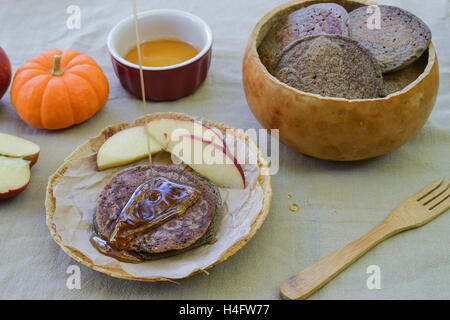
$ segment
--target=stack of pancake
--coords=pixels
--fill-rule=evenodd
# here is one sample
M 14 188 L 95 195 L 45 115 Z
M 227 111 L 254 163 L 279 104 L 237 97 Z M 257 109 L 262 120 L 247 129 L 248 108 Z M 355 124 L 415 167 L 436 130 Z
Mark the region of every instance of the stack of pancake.
M 427 49 L 431 41 L 431 31 L 423 21 L 414 15 L 402 9 L 391 6 L 362 6 L 348 13 L 344 7 L 334 3 L 318 3 L 292 12 L 279 22 L 272 34 L 274 41 L 268 41 L 259 49 L 262 61 L 273 75 L 281 81 L 296 89 L 328 97 L 337 97 L 349 99 L 371 99 L 388 95 L 403 88 L 404 84 L 392 85 L 392 73 L 403 70 L 419 59 Z M 383 78 L 387 75 L 388 81 L 383 85 Z
M 152 260 L 175 255 L 215 240 L 216 228 L 222 205 L 222 202 L 218 188 L 206 178 L 199 175 L 188 167 L 152 165 L 152 173 L 154 177 L 163 177 L 173 182 L 196 188 L 199 192 L 199 199 L 182 214 L 132 239 L 125 250 L 137 254 L 145 260 Z M 149 180 L 149 166 L 137 166 L 125 169 L 115 174 L 106 185 L 97 200 L 97 208 L 93 219 L 94 231 L 99 235 L 109 239 L 122 211 L 137 188 Z

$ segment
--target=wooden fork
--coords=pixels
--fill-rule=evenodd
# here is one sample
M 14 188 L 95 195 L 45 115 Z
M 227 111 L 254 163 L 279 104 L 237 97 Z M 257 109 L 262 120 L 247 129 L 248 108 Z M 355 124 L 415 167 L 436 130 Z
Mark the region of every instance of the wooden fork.
M 445 178 L 441 178 L 426 187 L 401 204 L 382 222 L 368 233 L 335 252 L 329 255 L 285 281 L 280 287 L 281 295 L 283 299 L 304 299 L 323 286 L 360 257 L 370 249 L 385 239 L 402 231 L 422 226 L 450 208 L 450 197 L 449 182 L 443 183 Z

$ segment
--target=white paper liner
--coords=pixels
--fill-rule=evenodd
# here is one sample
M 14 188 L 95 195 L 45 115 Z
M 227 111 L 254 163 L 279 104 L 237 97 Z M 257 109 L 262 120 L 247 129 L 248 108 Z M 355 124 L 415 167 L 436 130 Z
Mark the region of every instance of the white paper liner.
M 248 155 L 249 163 L 241 165 L 246 179 L 246 189 L 233 189 L 219 188 L 223 203 L 223 207 L 218 225 L 216 237 L 217 241 L 212 244 L 207 244 L 178 255 L 171 257 L 134 264 L 120 262 L 113 258 L 103 255 L 94 248 L 89 241 L 93 216 L 96 206 L 96 200 L 101 191 L 115 173 L 126 168 L 140 164 L 146 164 L 146 159 L 129 165 L 98 172 L 96 168 L 96 154 L 89 155 L 73 162 L 71 166 L 53 189 L 56 205 L 53 220 L 57 232 L 60 236 L 64 245 L 71 247 L 81 252 L 96 265 L 109 265 L 119 267 L 125 272 L 134 277 L 162 277 L 172 279 L 178 279 L 186 277 L 195 271 L 202 270 L 214 263 L 231 247 L 237 242 L 249 234 L 252 224 L 262 209 L 263 191 L 257 180 L 260 173 L 256 160 L 256 154 L 249 150 L 243 140 L 237 139 L 237 149 L 243 148 Z M 154 158 L 154 163 L 170 164 L 169 157 L 162 156 Z M 226 135 L 226 141 L 237 138 Z

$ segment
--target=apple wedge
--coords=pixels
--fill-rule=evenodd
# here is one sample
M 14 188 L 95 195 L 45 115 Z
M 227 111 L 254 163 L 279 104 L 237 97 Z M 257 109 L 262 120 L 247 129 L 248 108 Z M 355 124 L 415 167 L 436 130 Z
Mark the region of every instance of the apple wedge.
M 30 179 L 30 162 L 26 160 L 19 158 L 13 158 L 2 156 L 0 156 L 0 199 L 5 199 L 10 198 L 17 195 L 23 191 L 28 186 Z
M 19 137 L 11 135 L 4 133 L 0 133 L 0 155 L 8 157 L 21 158 L 30 161 L 30 167 L 34 165 L 39 157 L 40 151 L 40 147 L 34 143 Z
M 148 156 L 147 140 L 144 126 L 138 126 L 136 127 L 132 127 L 121 131 L 115 134 L 106 140 L 100 148 L 97 154 L 97 167 L 99 171 L 127 164 L 144 158 Z M 162 151 L 161 145 L 150 136 L 150 153 L 153 154 Z
M 165 148 L 172 141 L 178 141 L 180 136 L 185 135 L 193 135 L 201 138 L 206 141 L 212 142 L 225 149 L 225 144 L 221 133 L 206 126 L 199 121 L 192 119 L 162 118 L 157 118 L 148 122 L 148 129 L 151 136 L 158 141 L 159 144 Z
M 209 179 L 215 184 L 221 187 L 242 189 L 246 187 L 245 180 L 245 176 L 242 168 L 238 163 L 234 156 L 225 148 L 210 141 L 205 141 L 200 137 L 193 135 L 180 135 L 178 141 L 173 141 L 167 145 L 166 150 L 181 160 L 195 171 Z

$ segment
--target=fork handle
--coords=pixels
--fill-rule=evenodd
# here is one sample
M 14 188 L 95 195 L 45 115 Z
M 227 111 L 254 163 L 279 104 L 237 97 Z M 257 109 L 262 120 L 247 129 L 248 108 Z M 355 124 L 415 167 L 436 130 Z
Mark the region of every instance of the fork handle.
M 370 249 L 385 239 L 401 231 L 393 226 L 389 222 L 385 220 L 366 234 L 358 239 L 348 244 L 344 247 L 327 256 L 285 281 L 280 287 L 280 292 L 283 299 L 296 300 L 305 299 L 336 276 Z

